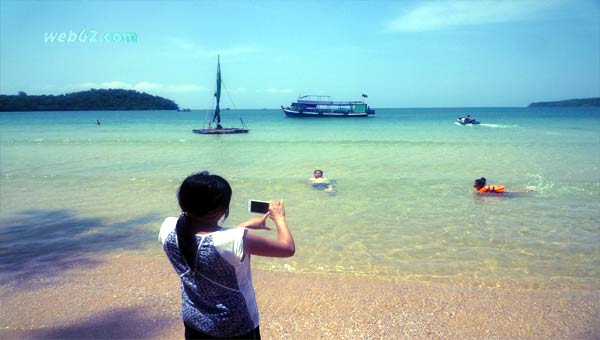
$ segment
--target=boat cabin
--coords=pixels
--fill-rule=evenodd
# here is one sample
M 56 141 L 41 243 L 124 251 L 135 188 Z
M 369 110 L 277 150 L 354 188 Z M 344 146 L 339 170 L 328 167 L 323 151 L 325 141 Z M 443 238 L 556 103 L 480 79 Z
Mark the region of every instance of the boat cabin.
M 342 101 L 320 100 L 314 100 L 307 97 L 330 98 L 327 96 L 302 96 L 288 107 L 281 107 L 286 115 L 296 117 L 321 116 L 367 116 L 376 113 L 363 101 Z

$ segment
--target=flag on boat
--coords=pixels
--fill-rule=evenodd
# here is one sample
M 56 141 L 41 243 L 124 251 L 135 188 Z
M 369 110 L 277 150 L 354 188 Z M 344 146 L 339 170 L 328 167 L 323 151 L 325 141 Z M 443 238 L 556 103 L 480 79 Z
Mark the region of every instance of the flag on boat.
M 363 93 L 362 96 L 364 98 L 368 98 L 368 95 Z

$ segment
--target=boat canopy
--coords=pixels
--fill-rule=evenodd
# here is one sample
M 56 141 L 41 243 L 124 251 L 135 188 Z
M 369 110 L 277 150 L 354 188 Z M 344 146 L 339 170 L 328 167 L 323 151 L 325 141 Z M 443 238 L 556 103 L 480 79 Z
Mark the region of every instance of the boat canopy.
M 331 98 L 330 96 L 308 95 L 300 96 L 296 102 L 296 103 L 300 104 L 311 105 L 319 105 L 342 106 L 348 106 L 353 105 L 364 104 L 364 101 L 339 101 L 323 100 L 319 98 Z
M 314 105 L 332 105 L 330 106 L 340 105 L 342 106 L 363 104 L 363 102 L 361 101 L 315 101 L 301 100 L 297 100 L 297 103 L 301 104 Z

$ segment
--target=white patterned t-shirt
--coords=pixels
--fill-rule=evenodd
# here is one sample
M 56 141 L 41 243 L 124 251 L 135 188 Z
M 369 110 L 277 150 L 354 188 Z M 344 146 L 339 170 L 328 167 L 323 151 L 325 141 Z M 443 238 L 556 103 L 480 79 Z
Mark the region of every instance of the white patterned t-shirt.
M 259 323 L 258 310 L 251 278 L 250 256 L 244 256 L 244 237 L 247 231 L 243 228 L 226 228 L 204 235 L 195 235 L 197 245 L 195 255 L 196 261 L 195 268 L 190 268 L 179 250 L 175 228 L 178 219 L 174 217 L 168 217 L 162 224 L 158 240 L 163 244 L 163 249 L 181 280 L 182 300 L 182 314 L 184 323 L 188 326 L 215 337 L 230 337 L 248 333 L 257 327 Z

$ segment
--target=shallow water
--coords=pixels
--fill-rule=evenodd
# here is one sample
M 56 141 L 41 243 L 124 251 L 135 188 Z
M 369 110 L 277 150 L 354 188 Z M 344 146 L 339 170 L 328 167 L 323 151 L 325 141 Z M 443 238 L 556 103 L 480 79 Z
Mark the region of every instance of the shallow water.
M 182 177 L 205 168 L 229 179 L 234 191 L 230 218 L 225 222 L 233 224 L 252 216 L 246 211 L 248 199 L 285 199 L 288 219 L 297 243 L 297 256 L 287 260 L 254 258 L 255 266 L 290 271 L 343 272 L 487 286 L 552 287 L 578 288 L 596 285 L 600 277 L 600 125 L 600 108 L 450 108 L 446 109 L 379 109 L 374 117 L 363 119 L 286 119 L 280 110 L 244 110 L 243 119 L 251 130 L 248 135 L 206 136 L 192 134 L 190 129 L 202 127 L 206 112 L 52 112 L 0 113 L 0 245 L 0 273 L 20 273 L 40 266 L 69 265 L 65 258 L 84 257 L 93 261 L 95 253 L 123 249 L 145 249 L 151 252 L 162 251 L 154 240 L 163 217 L 179 215 L 175 194 Z M 506 185 L 508 190 L 530 189 L 534 192 L 485 197 L 472 194 L 472 179 L 485 176 L 490 183 Z M 336 195 L 313 190 L 307 181 L 316 167 L 325 170 L 325 176 L 336 181 Z M 469 114 L 483 122 L 478 126 L 461 126 L 454 124 L 456 117 Z M 224 111 L 224 126 L 239 126 L 238 111 Z M 17 255 L 28 248 L 27 264 Z

